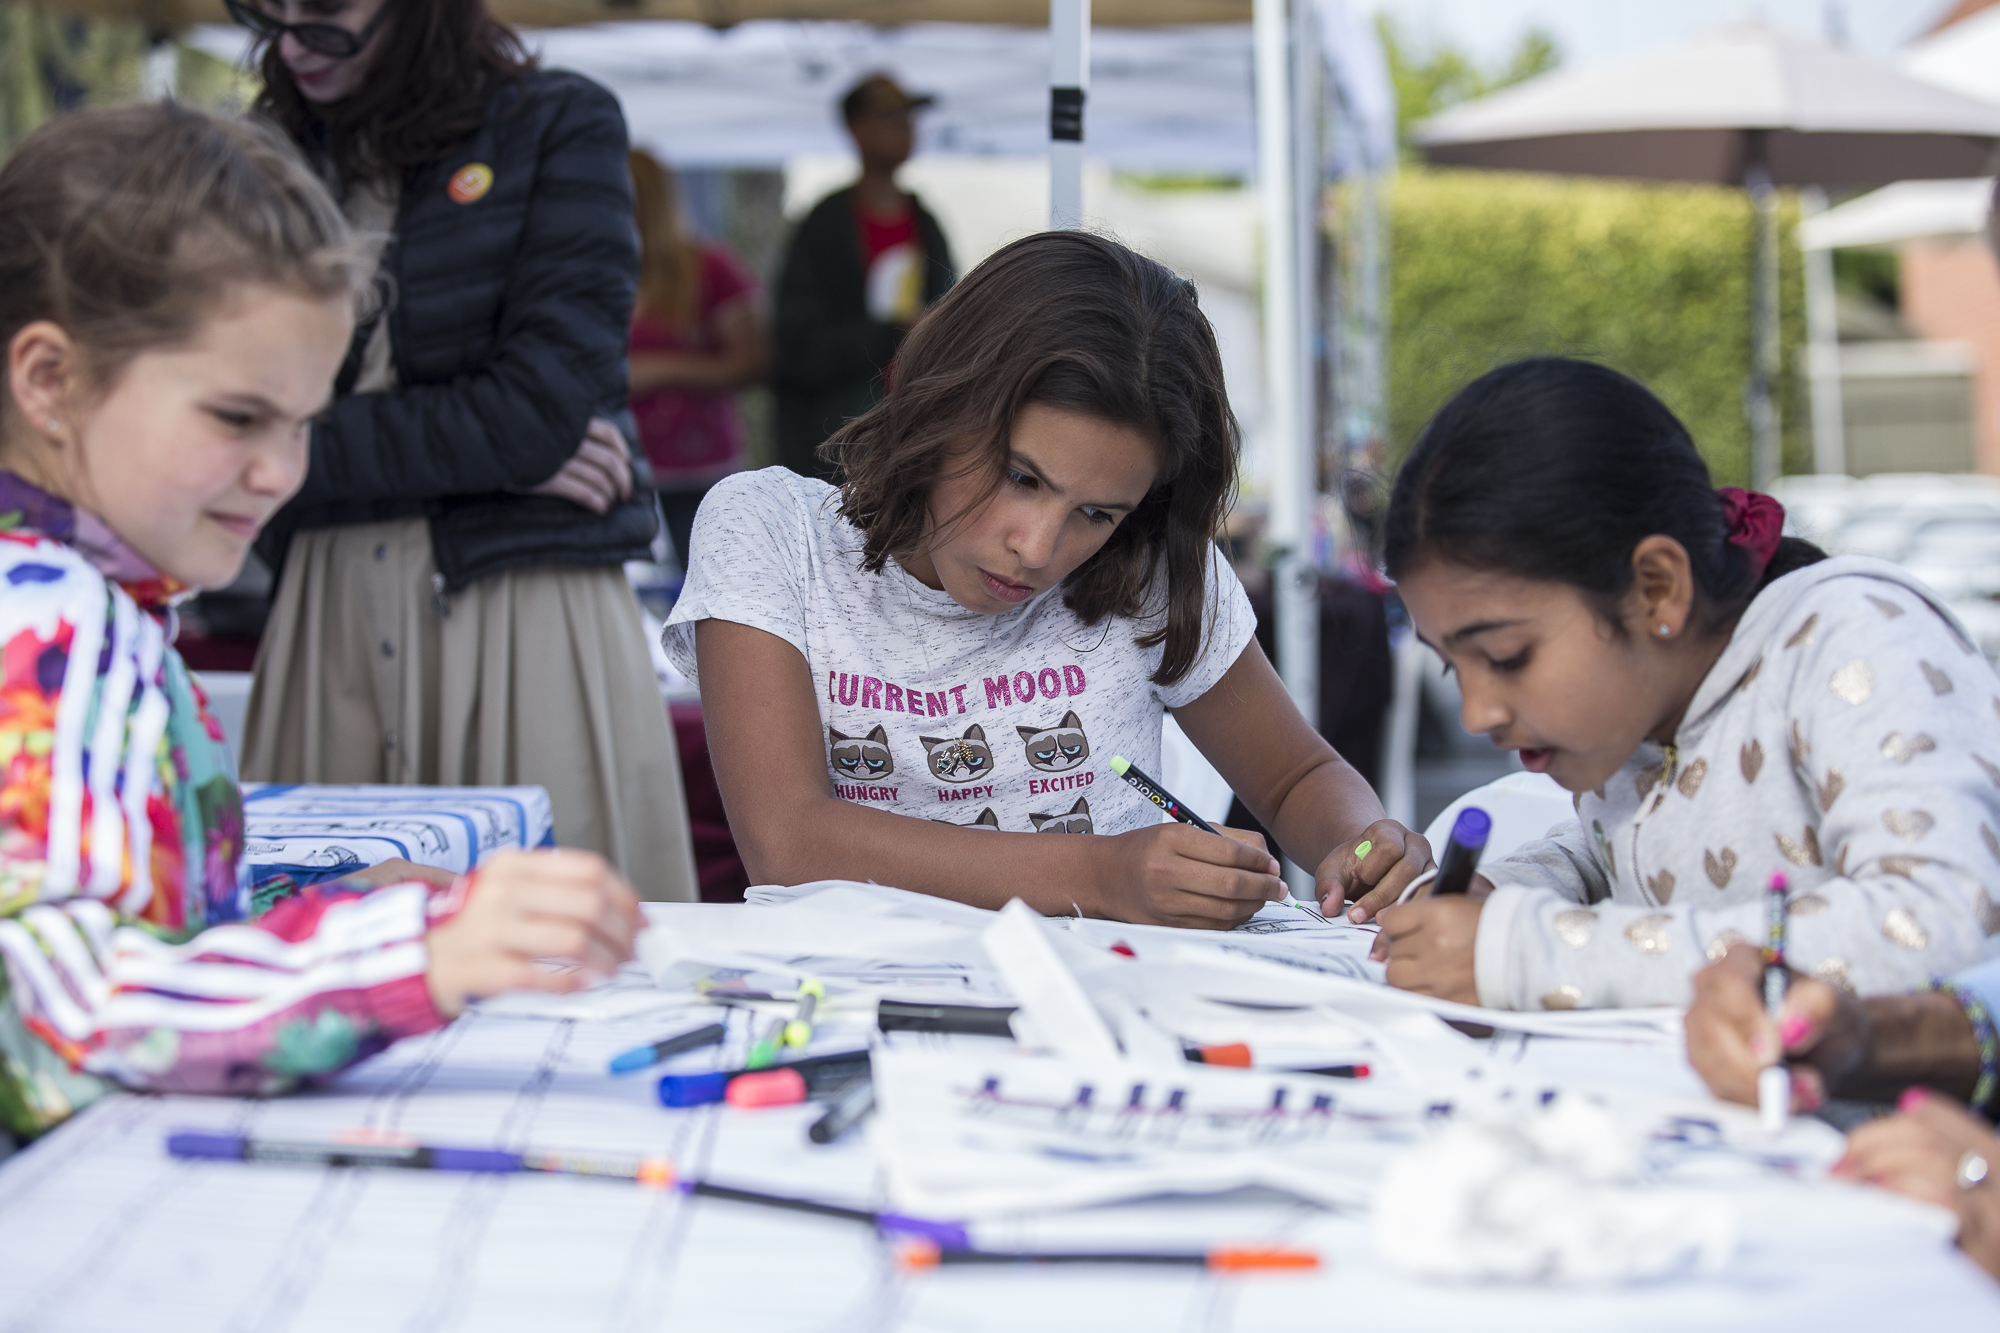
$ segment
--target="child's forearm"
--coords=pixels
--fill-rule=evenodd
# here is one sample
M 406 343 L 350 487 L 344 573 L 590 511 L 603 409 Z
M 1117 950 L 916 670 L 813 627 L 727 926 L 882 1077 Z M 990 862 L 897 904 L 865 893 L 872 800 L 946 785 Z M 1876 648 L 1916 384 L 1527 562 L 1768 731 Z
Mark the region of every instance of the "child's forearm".
M 995 910 L 1017 896 L 1043 914 L 1105 915 L 1097 890 L 1102 880 L 1101 857 L 1109 850 L 1111 838 L 973 829 L 876 810 L 828 796 L 800 801 L 782 812 L 767 811 L 744 823 L 736 823 L 738 845 L 753 883 L 793 884 L 831 878 L 871 881 Z
M 1283 793 L 1274 811 L 1252 810 L 1294 862 L 1309 870 L 1314 869 L 1337 847 L 1361 833 L 1370 824 L 1385 817 L 1381 803 L 1364 777 L 1338 755 L 1331 754 L 1295 779 Z

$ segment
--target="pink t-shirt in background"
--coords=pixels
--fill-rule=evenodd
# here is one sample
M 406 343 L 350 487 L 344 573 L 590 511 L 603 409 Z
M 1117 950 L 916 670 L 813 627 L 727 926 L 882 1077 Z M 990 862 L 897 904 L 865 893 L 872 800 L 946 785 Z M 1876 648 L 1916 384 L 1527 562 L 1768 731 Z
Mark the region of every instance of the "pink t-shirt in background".
M 662 489 L 687 489 L 708 484 L 741 468 L 746 441 L 734 391 L 703 392 L 677 388 L 665 388 L 630 399 L 642 446 Z M 714 353 L 722 349 L 715 316 L 726 304 L 755 296 L 756 283 L 726 248 L 701 242 L 694 327 L 683 331 L 648 313 L 636 313 L 630 331 L 630 353 L 669 352 Z

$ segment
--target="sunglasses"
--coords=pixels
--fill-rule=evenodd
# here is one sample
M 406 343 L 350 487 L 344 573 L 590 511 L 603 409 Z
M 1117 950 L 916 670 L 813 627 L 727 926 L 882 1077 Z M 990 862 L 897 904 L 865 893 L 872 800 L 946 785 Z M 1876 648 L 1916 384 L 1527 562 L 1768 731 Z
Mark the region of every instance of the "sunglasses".
M 224 0 L 225 9 L 237 23 L 251 31 L 259 41 L 274 42 L 289 34 L 308 50 L 321 55 L 339 59 L 351 58 L 360 52 L 388 16 L 390 5 L 384 2 L 366 25 L 358 32 L 334 24 L 321 22 L 287 23 L 242 0 Z

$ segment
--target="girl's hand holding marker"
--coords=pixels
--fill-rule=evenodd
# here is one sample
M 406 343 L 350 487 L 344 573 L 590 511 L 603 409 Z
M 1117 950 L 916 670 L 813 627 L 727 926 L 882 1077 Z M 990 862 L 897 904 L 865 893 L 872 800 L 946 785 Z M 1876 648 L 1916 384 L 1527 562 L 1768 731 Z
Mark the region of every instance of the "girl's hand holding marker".
M 1268 902 L 1287 899 L 1278 861 L 1270 855 L 1260 834 L 1212 826 L 1122 756 L 1114 755 L 1110 764 L 1113 772 L 1178 823 L 1137 830 L 1112 839 L 1112 915 L 1130 921 L 1179 926 L 1238 926 Z

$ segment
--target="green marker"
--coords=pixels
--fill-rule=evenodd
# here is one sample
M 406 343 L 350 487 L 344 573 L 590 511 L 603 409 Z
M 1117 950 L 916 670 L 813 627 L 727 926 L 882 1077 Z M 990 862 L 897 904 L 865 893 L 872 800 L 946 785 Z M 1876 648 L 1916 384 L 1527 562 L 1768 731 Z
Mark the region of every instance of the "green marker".
M 767 1068 L 775 1063 L 778 1051 L 783 1044 L 787 1022 L 782 1017 L 774 1020 L 763 1038 L 753 1043 L 745 1059 L 744 1066 L 745 1070 L 759 1070 Z

